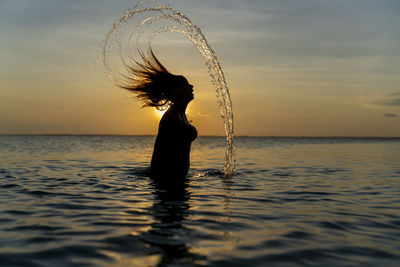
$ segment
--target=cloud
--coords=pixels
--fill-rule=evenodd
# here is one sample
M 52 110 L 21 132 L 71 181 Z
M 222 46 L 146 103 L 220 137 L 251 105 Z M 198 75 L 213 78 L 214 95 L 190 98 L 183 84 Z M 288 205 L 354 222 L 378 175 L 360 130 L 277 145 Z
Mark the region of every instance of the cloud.
M 393 106 L 400 107 L 400 93 L 391 93 L 393 94 L 383 95 L 375 95 L 365 96 L 361 97 L 361 101 L 365 107 L 370 108 L 376 108 L 382 106 Z
M 196 118 L 205 117 L 203 118 L 211 117 L 212 115 L 212 114 L 204 112 L 198 111 L 194 111 L 196 112 L 190 112 L 188 116 L 188 117 L 192 118 Z
M 377 100 L 377 104 L 383 105 L 396 106 L 400 106 L 400 93 L 396 93 L 388 95 L 382 99 L 378 101 Z
M 396 114 L 392 113 L 386 113 L 383 115 L 387 118 L 397 118 L 398 116 Z

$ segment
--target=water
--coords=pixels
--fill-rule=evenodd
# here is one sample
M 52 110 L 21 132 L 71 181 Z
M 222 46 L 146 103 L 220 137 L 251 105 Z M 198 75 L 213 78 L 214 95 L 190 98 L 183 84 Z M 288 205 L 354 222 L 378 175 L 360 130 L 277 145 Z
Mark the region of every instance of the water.
M 152 41 L 156 38 L 158 34 L 165 32 L 172 32 L 180 34 L 188 38 L 203 58 L 208 70 L 212 83 L 216 89 L 218 104 L 221 116 L 223 120 L 226 137 L 225 165 L 222 170 L 227 177 L 236 174 L 235 163 L 235 148 L 233 142 L 233 118 L 232 103 L 226 81 L 221 67 L 214 52 L 199 27 L 184 14 L 167 5 L 160 4 L 155 1 L 144 1 L 129 9 L 120 18 L 116 20 L 110 31 L 108 32 L 104 41 L 102 53 L 103 62 L 107 73 L 112 82 L 117 85 L 122 85 L 126 76 L 130 76 L 129 67 L 135 65 L 134 58 L 138 59 L 137 51 L 149 51 Z
M 306 138 L 237 138 L 238 159 L 236 176 L 229 178 L 219 175 L 226 143 L 224 138 L 200 137 L 194 142 L 192 150 L 192 164 L 187 183 L 166 192 L 163 185 L 153 183 L 145 174 L 151 155 L 154 137 L 116 136 L 0 136 L 0 266 L 287 266 L 397 266 L 400 259 L 400 139 Z

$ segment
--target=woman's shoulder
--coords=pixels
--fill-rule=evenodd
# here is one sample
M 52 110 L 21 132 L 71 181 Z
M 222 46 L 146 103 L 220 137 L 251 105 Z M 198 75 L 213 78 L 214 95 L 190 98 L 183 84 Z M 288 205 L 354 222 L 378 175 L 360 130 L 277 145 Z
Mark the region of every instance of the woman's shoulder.
M 160 121 L 159 127 L 161 128 L 165 128 L 176 127 L 180 125 L 180 121 L 179 114 L 173 112 L 169 112 L 167 111 L 162 117 Z

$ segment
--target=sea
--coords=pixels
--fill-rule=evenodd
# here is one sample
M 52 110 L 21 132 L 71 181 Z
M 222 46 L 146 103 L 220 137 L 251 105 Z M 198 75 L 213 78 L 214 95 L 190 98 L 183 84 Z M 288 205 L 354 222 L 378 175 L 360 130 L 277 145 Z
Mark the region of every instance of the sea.
M 273 266 L 400 266 L 400 139 L 392 138 L 235 137 L 237 174 L 227 178 L 222 173 L 226 143 L 224 137 L 200 137 L 193 143 L 191 155 L 191 168 L 186 182 L 176 185 L 172 180 L 169 187 L 149 178 L 147 174 L 155 136 L 2 135 L 0 139 L 0 266 Z

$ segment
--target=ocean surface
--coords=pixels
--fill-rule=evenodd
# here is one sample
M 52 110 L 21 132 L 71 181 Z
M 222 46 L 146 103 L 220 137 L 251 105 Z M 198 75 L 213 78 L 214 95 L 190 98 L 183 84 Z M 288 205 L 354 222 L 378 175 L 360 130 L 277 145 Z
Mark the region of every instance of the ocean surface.
M 247 266 L 400 266 L 400 139 L 358 138 L 260 138 L 240 137 L 235 139 L 237 151 L 237 175 L 229 178 L 221 176 L 225 146 L 224 137 L 199 137 L 192 145 L 191 169 L 186 183 L 168 190 L 145 175 L 150 160 L 155 136 L 0 136 L 0 266 Z

